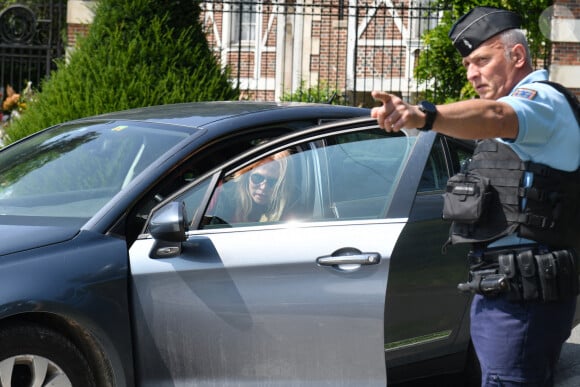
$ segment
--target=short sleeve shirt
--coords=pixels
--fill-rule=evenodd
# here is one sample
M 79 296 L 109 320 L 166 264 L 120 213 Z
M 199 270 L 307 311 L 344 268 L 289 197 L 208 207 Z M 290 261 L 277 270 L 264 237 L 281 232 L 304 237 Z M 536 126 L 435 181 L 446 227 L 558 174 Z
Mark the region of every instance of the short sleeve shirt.
M 517 114 L 519 126 L 518 135 L 514 141 L 504 141 L 525 161 L 529 160 L 547 165 L 554 168 L 566 171 L 576 170 L 580 164 L 580 129 L 566 97 L 550 85 L 537 82 L 548 79 L 548 74 L 546 70 L 538 70 L 530 74 L 516 85 L 509 95 L 497 100 L 509 104 Z

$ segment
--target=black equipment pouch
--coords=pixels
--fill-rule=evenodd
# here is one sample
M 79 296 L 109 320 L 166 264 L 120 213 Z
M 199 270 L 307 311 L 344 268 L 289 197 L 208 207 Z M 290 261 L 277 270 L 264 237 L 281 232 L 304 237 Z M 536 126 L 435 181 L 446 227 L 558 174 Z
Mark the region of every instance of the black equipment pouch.
M 459 291 L 477 293 L 485 296 L 492 297 L 502 294 L 510 301 L 515 302 L 527 301 L 550 302 L 573 298 L 580 293 L 580 282 L 578 262 L 576 253 L 574 249 L 568 249 L 549 251 L 545 248 L 532 247 L 516 248 L 501 250 L 493 250 L 480 253 L 470 252 L 468 257 L 470 262 L 469 281 L 458 285 Z
M 516 267 L 515 258 L 513 253 L 509 253 L 507 254 L 501 254 L 498 256 L 499 272 L 501 274 L 505 274 L 506 278 L 511 280 L 515 277 L 516 273 Z
M 560 297 L 563 298 L 576 297 L 579 292 L 578 275 L 575 257 L 572 254 L 569 250 L 559 250 L 552 253 L 555 259 L 558 269 L 558 289 Z
M 513 301 L 520 301 L 522 297 L 520 289 L 520 282 L 517 277 L 516 258 L 514 253 L 507 253 L 503 254 L 498 254 L 498 263 L 499 267 L 498 270 L 499 274 L 504 275 L 508 282 L 509 286 L 509 291 L 505 292 L 507 293 L 508 300 Z
M 537 264 L 539 281 L 542 294 L 542 299 L 547 302 L 558 300 L 558 293 L 557 278 L 558 272 L 556 262 L 552 253 L 546 253 L 544 254 L 539 254 L 534 256 Z
M 447 183 L 446 191 L 444 197 L 443 219 L 458 222 L 471 224 L 476 222 L 482 218 L 485 212 L 486 206 L 485 206 L 490 190 L 490 184 L 488 178 L 471 173 L 458 173 L 450 178 Z
M 524 300 L 537 300 L 539 295 L 537 281 L 535 259 L 532 250 L 527 250 L 518 253 L 516 258 L 518 267 L 521 275 L 522 287 L 522 295 Z

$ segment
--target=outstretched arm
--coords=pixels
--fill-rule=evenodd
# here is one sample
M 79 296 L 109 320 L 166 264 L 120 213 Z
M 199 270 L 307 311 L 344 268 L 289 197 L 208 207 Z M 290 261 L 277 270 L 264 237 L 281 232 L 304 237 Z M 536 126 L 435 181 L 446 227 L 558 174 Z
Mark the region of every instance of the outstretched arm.
M 482 139 L 499 137 L 509 139 L 516 139 L 518 132 L 518 121 L 516 113 L 510 105 L 493 100 L 479 99 L 473 99 L 464 101 L 437 106 L 438 114 L 433 126 L 433 130 L 452 137 L 467 139 Z M 373 91 L 372 95 L 374 99 L 382 102 L 382 106 L 373 108 L 370 115 L 376 119 L 380 127 L 388 131 L 398 131 L 403 128 L 419 128 L 424 126 L 426 117 L 417 106 L 406 103 L 400 98 L 394 95 L 378 91 Z

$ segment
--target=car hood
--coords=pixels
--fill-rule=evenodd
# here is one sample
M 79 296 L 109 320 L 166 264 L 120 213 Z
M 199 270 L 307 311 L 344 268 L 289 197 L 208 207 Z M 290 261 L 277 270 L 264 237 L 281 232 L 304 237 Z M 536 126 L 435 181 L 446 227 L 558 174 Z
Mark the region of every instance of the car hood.
M 80 231 L 76 228 L 68 227 L 46 226 L 14 225 L 0 225 L 0 256 L 40 247 L 65 241 L 74 237 Z

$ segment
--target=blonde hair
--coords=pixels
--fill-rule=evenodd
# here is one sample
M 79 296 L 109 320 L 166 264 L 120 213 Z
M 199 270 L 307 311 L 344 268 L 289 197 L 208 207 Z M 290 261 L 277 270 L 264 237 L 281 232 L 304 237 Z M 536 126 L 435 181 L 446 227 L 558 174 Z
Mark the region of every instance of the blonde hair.
M 238 180 L 236 188 L 237 193 L 236 197 L 237 203 L 233 220 L 239 222 L 247 221 L 254 205 L 249 188 L 249 180 L 252 170 L 263 165 L 276 162 L 279 167 L 279 177 L 272 189 L 270 197 L 270 202 L 265 211 L 258 221 L 263 222 L 280 220 L 287 205 L 290 193 L 290 179 L 288 175 L 288 157 L 290 153 L 287 149 L 269 156 L 241 169 L 234 174 L 234 180 Z

